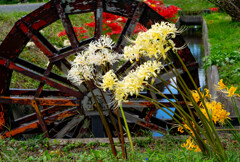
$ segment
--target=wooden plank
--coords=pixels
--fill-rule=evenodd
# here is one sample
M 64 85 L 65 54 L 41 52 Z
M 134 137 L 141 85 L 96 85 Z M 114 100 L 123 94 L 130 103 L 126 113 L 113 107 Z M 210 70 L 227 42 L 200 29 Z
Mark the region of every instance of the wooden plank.
M 128 44 L 128 40 L 127 42 L 126 38 L 130 38 L 134 31 L 136 26 L 140 19 L 140 17 L 141 17 L 144 10 L 144 6 L 145 4 L 141 2 L 139 2 L 136 8 L 132 17 L 128 19 L 120 35 L 116 46 L 117 48 L 116 50 L 120 52 L 124 47 L 124 46 Z
M 10 88 L 9 91 L 10 91 L 10 95 L 18 95 L 16 96 L 22 95 L 26 95 L 33 96 L 35 93 L 37 89 L 24 89 Z M 43 97 L 52 96 L 56 96 L 69 97 L 69 95 L 65 93 L 60 92 L 62 91 L 56 90 L 44 89 L 41 94 L 40 96 L 42 97 L 45 96 Z
M 83 138 L 89 128 L 90 124 L 90 120 L 86 118 L 84 121 L 84 122 L 81 128 L 80 129 L 78 134 L 76 138 Z
M 55 136 L 55 138 L 63 138 L 68 132 L 72 130 L 72 128 L 73 128 L 79 124 L 84 118 L 84 116 L 80 115 L 82 116 L 77 116 L 73 118 L 70 122 L 68 122 L 66 126 L 61 129 Z
M 79 43 L 76 36 L 74 31 L 70 20 L 68 16 L 64 11 L 63 7 L 62 6 L 62 1 L 56 0 L 54 0 L 54 2 L 56 6 L 58 13 L 64 27 L 67 34 L 67 36 L 71 44 L 71 45 L 74 49 L 78 47 L 79 45 Z
M 35 98 L 36 102 L 37 100 L 38 105 L 47 105 L 64 106 L 79 106 L 77 99 L 72 98 L 68 99 L 70 98 Z M 32 97 L 15 97 L 1 96 L 0 99 L 0 103 L 13 104 L 20 104 L 24 105 L 26 104 L 31 105 L 31 103 Z
M 146 120 L 141 119 L 138 117 L 127 112 L 124 112 L 125 116 L 128 121 L 128 122 L 132 122 L 138 125 L 146 128 L 151 130 L 161 132 L 162 134 L 166 134 L 167 132 L 167 130 L 155 124 L 148 122 L 144 121 Z M 122 115 L 120 112 L 120 116 L 122 119 Z

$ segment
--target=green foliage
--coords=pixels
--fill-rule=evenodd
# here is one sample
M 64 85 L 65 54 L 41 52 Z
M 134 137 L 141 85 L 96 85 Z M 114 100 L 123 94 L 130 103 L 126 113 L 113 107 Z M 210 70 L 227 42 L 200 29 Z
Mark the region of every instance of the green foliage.
M 153 142 L 153 138 L 151 137 L 148 137 L 144 138 L 136 138 L 134 141 L 138 147 L 147 147 L 147 145 L 152 143 Z
M 101 143 L 97 146 L 93 148 L 86 148 L 83 144 L 78 142 L 64 145 L 55 141 L 47 149 L 44 145 L 45 142 L 49 143 L 49 141 L 44 141 L 41 136 L 38 136 L 33 139 L 24 141 L 14 140 L 16 139 L 10 139 L 0 140 L 0 161 L 31 161 L 29 162 L 38 161 L 98 161 L 100 160 L 110 162 L 118 160 L 112 154 L 110 146 L 101 147 Z M 128 160 L 124 161 L 190 161 L 209 162 L 218 161 L 217 157 L 213 156 L 209 158 L 207 158 L 200 153 L 198 153 L 181 148 L 181 142 L 185 141 L 185 137 L 181 138 L 177 138 L 173 136 L 168 136 L 165 138 L 152 138 L 150 143 L 146 144 L 145 147 L 137 147 L 138 143 L 134 143 L 134 152 L 128 155 Z M 231 139 L 223 139 L 226 144 L 229 161 L 240 161 L 239 146 Z M 119 151 L 117 156 L 119 161 L 123 161 L 121 151 Z M 29 147 L 35 144 L 36 146 L 33 150 L 26 147 L 27 146 Z M 72 148 L 65 152 L 63 148 L 70 147 L 70 144 Z M 127 147 L 127 150 L 130 150 L 130 147 Z
M 0 3 L 1 5 L 6 4 L 14 4 L 23 3 L 27 2 L 30 3 L 40 3 L 45 2 L 45 3 L 49 1 L 47 0 L 26 0 L 28 1 L 22 0 L 22 1 L 21 3 L 21 0 L 0 0 Z
M 240 61 L 240 43 L 239 39 L 240 31 L 240 23 L 238 22 L 232 22 L 231 17 L 223 13 L 214 13 L 204 16 L 204 17 L 207 23 L 208 29 L 208 33 L 210 45 L 210 55 L 209 57 L 205 57 L 205 66 L 204 64 L 205 69 L 206 69 L 212 65 L 217 65 L 219 69 L 219 74 L 221 79 L 223 79 L 225 84 L 229 86 L 233 85 L 239 87 L 240 65 L 239 67 Z
M 163 0 L 164 3 L 170 5 L 174 5 L 181 8 L 183 12 L 184 11 L 200 11 L 206 9 L 207 9 L 214 6 L 214 5 L 210 3 L 205 0 L 188 0 L 186 4 L 186 1 L 178 0 Z
M 70 143 L 66 146 L 63 148 L 63 151 L 67 153 L 68 152 L 73 149 L 76 148 L 83 146 L 85 144 L 78 142 L 74 143 Z

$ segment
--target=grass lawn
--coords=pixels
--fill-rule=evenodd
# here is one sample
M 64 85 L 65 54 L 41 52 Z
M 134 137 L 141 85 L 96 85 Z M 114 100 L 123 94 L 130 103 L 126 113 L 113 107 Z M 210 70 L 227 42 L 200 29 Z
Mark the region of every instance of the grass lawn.
M 0 0 L 0 5 L 4 5 L 9 4 L 7 5 L 22 3 L 45 3 L 49 1 L 47 0 Z
M 220 78 L 224 80 L 224 83 L 228 85 L 230 87 L 231 85 L 239 87 L 238 88 L 238 94 L 240 91 L 240 86 L 239 82 L 240 72 L 240 38 L 239 40 L 240 32 L 240 22 L 232 22 L 231 17 L 223 13 L 214 13 L 209 15 L 204 16 L 205 19 L 207 23 L 208 29 L 208 33 L 210 45 L 210 55 L 205 65 L 206 68 L 210 66 L 211 65 L 217 65 L 219 68 L 219 74 Z
M 163 138 L 157 138 L 147 137 L 144 139 L 134 139 L 134 152 L 130 152 L 130 148 L 127 143 L 128 156 L 128 160 L 123 160 L 121 153 L 120 145 L 116 143 L 118 152 L 118 159 L 115 158 L 112 153 L 109 144 L 106 143 L 90 142 L 86 144 L 80 142 L 70 143 L 61 143 L 56 140 L 50 141 L 39 136 L 37 138 L 24 141 L 19 140 L 11 139 L 0 140 L 1 147 L 0 148 L 0 161 L 108 161 L 106 162 L 115 161 L 191 161 L 206 162 L 219 161 L 213 154 L 210 158 L 204 157 L 201 153 L 187 150 L 185 148 L 181 148 L 181 143 L 183 143 L 185 139 L 184 137 L 180 139 L 172 136 L 167 136 Z M 222 139 L 227 149 L 227 153 L 230 161 L 240 161 L 239 146 L 229 137 Z
M 180 0 L 163 0 L 163 2 L 167 5 L 174 5 L 181 8 L 183 12 L 184 11 L 200 11 L 206 9 L 210 9 L 208 8 L 213 7 L 215 6 L 211 3 L 210 3 L 206 0 L 190 0 L 186 1 Z

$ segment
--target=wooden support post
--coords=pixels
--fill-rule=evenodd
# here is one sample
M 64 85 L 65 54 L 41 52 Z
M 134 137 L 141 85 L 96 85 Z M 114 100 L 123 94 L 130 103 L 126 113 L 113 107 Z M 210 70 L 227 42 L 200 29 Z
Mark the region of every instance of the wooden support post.
M 49 137 L 49 135 L 48 130 L 46 124 L 43 119 L 43 117 L 40 111 L 35 99 L 33 99 L 32 98 L 31 103 L 36 112 L 36 115 L 39 121 L 41 127 L 44 133 L 45 137 Z

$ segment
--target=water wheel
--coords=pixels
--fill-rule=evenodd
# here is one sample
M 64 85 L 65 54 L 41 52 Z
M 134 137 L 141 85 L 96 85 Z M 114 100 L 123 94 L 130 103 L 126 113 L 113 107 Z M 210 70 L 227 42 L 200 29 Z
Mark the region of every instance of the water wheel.
M 54 65 L 65 74 L 71 67 L 67 57 L 81 51 L 90 42 L 99 38 L 102 33 L 102 16 L 104 12 L 125 17 L 128 19 L 116 43 L 116 51 L 121 51 L 126 43 L 125 37 L 130 37 L 138 23 L 149 29 L 152 24 L 157 22 L 166 21 L 164 18 L 149 7 L 145 3 L 133 0 L 52 0 L 39 8 L 18 20 L 5 39 L 0 47 L 0 132 L 2 137 L 9 137 L 34 132 L 46 132 L 47 137 L 67 138 L 81 137 L 81 133 L 88 127 L 89 121 L 84 120 L 85 116 L 97 116 L 97 114 L 84 108 L 91 101 L 88 89 L 83 85 L 77 87 L 63 76 L 57 74 L 52 71 Z M 146 101 L 130 99 L 131 100 L 122 106 L 127 107 L 131 110 L 125 113 L 128 121 L 136 125 L 153 130 L 165 132 L 167 127 L 171 127 L 171 122 L 159 119 L 152 115 L 157 110 L 152 104 Z M 95 33 L 93 37 L 79 41 L 76 36 L 72 25 L 69 16 L 73 14 L 84 14 L 82 13 L 94 12 L 95 16 Z M 64 48 L 58 49 L 43 36 L 40 31 L 59 19 L 61 20 L 66 32 L 71 45 Z M 49 60 L 48 68 L 43 68 L 19 57 L 25 46 L 31 40 L 46 55 Z M 20 73 L 40 83 L 37 89 L 13 89 L 9 87 L 11 80 L 13 71 Z M 181 58 L 186 64 L 198 84 L 197 64 L 189 49 L 186 48 L 178 51 Z M 31 105 L 27 108 L 34 108 L 35 112 L 14 119 L 12 113 L 11 104 L 26 105 Z M 117 73 L 122 73 L 131 66 L 131 62 L 125 62 L 117 71 Z M 183 46 L 185 42 L 179 34 L 174 40 L 177 47 Z M 180 66 L 178 66 L 182 76 L 186 79 L 188 79 L 185 73 Z M 54 90 L 43 89 L 44 85 L 50 85 Z M 161 74 L 164 79 L 170 79 L 166 74 Z M 99 124 L 96 120 L 91 125 Z M 150 95 L 148 93 L 140 92 L 146 95 Z M 170 106 L 168 102 L 163 103 Z M 108 116 L 108 112 L 104 115 Z M 173 60 L 178 65 L 177 61 Z

